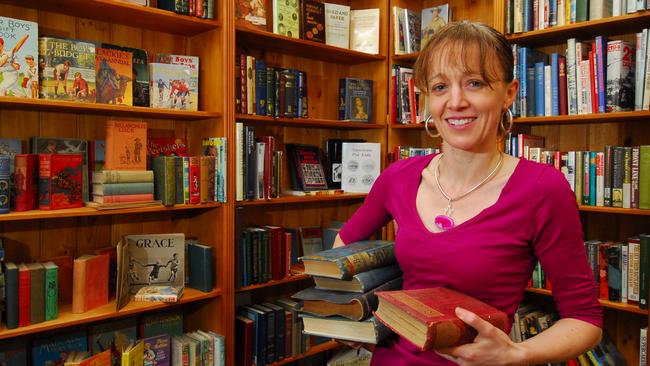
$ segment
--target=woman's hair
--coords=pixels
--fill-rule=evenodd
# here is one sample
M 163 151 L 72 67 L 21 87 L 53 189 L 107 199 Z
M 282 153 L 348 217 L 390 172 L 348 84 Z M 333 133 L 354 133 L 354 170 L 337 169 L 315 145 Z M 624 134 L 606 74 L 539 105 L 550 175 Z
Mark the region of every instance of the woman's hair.
M 481 77 L 489 83 L 501 80 L 508 82 L 513 81 L 513 73 L 514 61 L 511 47 L 503 35 L 488 25 L 481 23 L 466 21 L 449 23 L 434 33 L 420 54 L 414 66 L 415 84 L 419 89 L 429 93 L 428 80 L 433 67 L 441 60 L 452 60 L 459 63 L 464 72 L 477 72 L 471 69 L 473 65 L 469 56 L 475 55 L 479 56 Z

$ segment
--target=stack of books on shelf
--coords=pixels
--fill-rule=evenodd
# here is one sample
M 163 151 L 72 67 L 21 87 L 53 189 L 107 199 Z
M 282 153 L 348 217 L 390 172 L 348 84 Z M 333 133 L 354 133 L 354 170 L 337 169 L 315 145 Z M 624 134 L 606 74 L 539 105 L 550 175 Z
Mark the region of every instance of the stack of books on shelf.
M 421 147 L 401 146 L 396 146 L 393 152 L 389 156 L 387 161 L 392 162 L 405 159 L 416 156 L 424 156 L 432 154 L 436 154 L 440 153 L 440 148 L 425 148 Z
M 617 39 L 610 40 L 600 35 L 591 40 L 568 39 L 565 54 L 555 53 L 548 55 L 528 47 L 512 45 L 515 58 L 515 77 L 521 82 L 518 99 L 513 106 L 513 113 L 522 117 L 572 115 L 613 112 L 650 110 L 650 79 L 647 72 L 650 54 L 648 50 L 648 27 L 636 35 L 636 43 Z
M 634 13 L 650 8 L 645 1 L 623 1 L 601 0 L 553 0 L 542 6 L 538 6 L 538 0 L 511 0 L 506 2 L 506 33 L 519 33 L 545 29 L 593 20 Z
M 307 0 L 300 2 L 288 2 L 273 1 L 271 10 L 264 1 L 256 2 L 253 7 L 250 2 L 241 0 L 236 2 L 236 21 L 238 25 L 266 31 L 271 22 L 273 33 L 293 38 L 297 38 L 361 52 L 372 54 L 379 54 L 379 28 L 380 8 L 351 10 L 350 6 L 332 3 L 325 3 L 312 0 Z M 273 22 L 267 21 L 267 15 L 272 15 Z
M 391 119 L 391 123 L 396 124 L 413 124 L 420 123 L 426 120 L 427 116 L 427 98 L 415 85 L 415 81 L 413 78 L 413 68 L 397 65 L 393 65 L 391 72 L 391 92 L 390 97 Z
M 433 33 L 448 23 L 451 18 L 451 9 L 448 4 L 444 4 L 427 8 L 417 11 L 396 6 L 393 7 L 393 16 L 394 52 L 395 55 L 414 53 L 419 51 L 425 47 Z
M 236 122 L 236 140 L 237 144 L 236 151 L 236 200 L 266 199 L 280 197 L 281 183 L 283 160 L 283 151 L 277 149 L 275 136 L 261 136 L 256 139 L 254 128 L 250 126 L 245 126 L 240 122 Z
M 180 14 L 182 14 L 199 18 L 210 19 L 215 19 L 215 0 L 157 0 L 157 8 L 170 11 Z M 150 0 L 127 0 L 145 6 L 150 6 Z
M 377 307 L 377 296 L 374 292 L 401 289 L 401 272 L 395 263 L 394 242 L 377 240 L 357 242 L 342 247 L 331 249 L 302 257 L 306 273 L 314 276 L 317 288 L 309 288 L 293 295 L 294 298 L 301 301 L 301 316 L 306 334 L 359 342 L 376 344 L 389 334 L 389 330 L 371 314 Z
M 5 262 L 3 266 L 4 288 L 4 318 L 7 329 L 13 329 L 52 320 L 57 318 L 59 310 L 58 305 L 59 301 L 58 286 L 59 267 L 52 262 L 38 263 L 23 263 Z

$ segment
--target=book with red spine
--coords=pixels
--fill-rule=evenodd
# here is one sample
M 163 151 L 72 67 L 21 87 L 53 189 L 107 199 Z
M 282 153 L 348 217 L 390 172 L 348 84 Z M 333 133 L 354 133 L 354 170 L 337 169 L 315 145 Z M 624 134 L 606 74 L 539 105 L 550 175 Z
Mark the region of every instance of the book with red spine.
M 271 279 L 275 280 L 279 280 L 285 277 L 284 274 L 284 266 L 285 268 L 284 260 L 285 256 L 284 249 L 285 245 L 284 230 L 282 227 L 270 225 L 266 225 L 263 227 L 269 231 L 270 246 L 271 266 Z
M 599 280 L 598 284 L 599 290 L 599 298 L 603 300 L 609 300 L 608 272 L 608 251 L 611 246 L 611 242 L 606 242 L 598 244 L 598 258 Z
M 15 211 L 26 211 L 38 209 L 39 205 L 38 191 L 39 177 L 38 155 L 34 154 L 15 154 L 15 166 L 14 183 L 16 188 Z
M 293 253 L 292 252 L 292 248 L 293 234 L 290 232 L 285 232 L 284 235 L 284 273 L 284 277 L 288 277 L 291 273 L 292 257 Z
M 83 159 L 82 154 L 39 154 L 39 209 L 44 210 L 50 210 L 82 207 L 82 181 Z
M 276 149 L 276 144 L 274 136 L 262 136 L 258 138 L 258 141 L 263 142 L 266 144 L 264 155 L 264 173 L 263 177 L 264 195 L 265 198 L 272 198 L 273 166 L 273 153 Z
M 422 351 L 426 350 L 457 346 L 472 342 L 477 334 L 475 330 L 466 324 L 455 315 L 455 307 L 460 307 L 474 313 L 506 333 L 510 332 L 508 317 L 505 313 L 473 297 L 451 289 L 442 287 L 411 290 L 391 291 L 383 291 L 375 293 L 379 299 L 378 309 L 374 314 L 379 320 L 401 336 L 407 339 Z
M 109 287 L 109 263 L 110 259 L 108 254 L 100 255 L 84 255 L 74 260 L 73 269 L 73 280 L 72 313 L 83 313 L 97 307 L 108 303 Z
M 590 79 L 591 108 L 591 113 L 598 113 L 598 84 L 597 86 L 598 77 L 597 73 L 595 47 L 596 49 L 595 43 L 592 43 L 592 51 L 589 51 L 589 63 L 590 71 L 589 75 Z
M 200 204 L 200 157 L 196 156 L 191 156 L 189 159 L 190 192 L 190 204 Z
M 18 266 L 18 294 L 19 292 L 18 300 L 18 315 L 19 317 L 18 326 L 21 327 L 30 325 L 30 313 L 31 309 L 30 298 L 30 284 L 31 278 L 29 269 L 26 264 L 22 263 Z

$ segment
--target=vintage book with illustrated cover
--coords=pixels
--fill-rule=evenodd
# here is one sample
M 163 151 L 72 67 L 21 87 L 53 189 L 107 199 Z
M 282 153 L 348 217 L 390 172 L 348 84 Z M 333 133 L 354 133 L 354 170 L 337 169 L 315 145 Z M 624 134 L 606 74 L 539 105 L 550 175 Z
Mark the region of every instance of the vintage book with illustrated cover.
M 394 331 L 416 345 L 421 351 L 456 346 L 471 342 L 477 334 L 475 330 L 466 324 L 455 315 L 455 307 L 461 307 L 476 314 L 483 319 L 489 322 L 506 333 L 510 332 L 508 318 L 505 313 L 477 299 L 454 290 L 441 287 L 424 289 L 380 292 L 376 292 L 379 299 L 379 306 L 375 316 Z
M 149 63 L 150 89 L 150 107 L 155 108 L 190 110 L 189 105 L 192 97 L 190 87 L 191 71 L 189 67 L 182 65 L 177 65 L 162 63 Z
M 618 111 L 630 111 L 634 110 L 634 104 L 635 82 L 634 77 L 635 57 L 635 48 L 633 43 L 627 42 L 621 40 L 607 41 L 607 68 L 606 73 L 607 79 L 606 92 L 607 112 Z
M 180 288 L 184 288 L 185 272 L 185 236 L 181 233 L 173 233 L 169 234 L 127 235 L 118 243 L 117 252 L 118 258 L 117 281 L 117 306 L 118 310 L 128 302 L 129 294 L 136 293 L 141 287 L 154 285 L 161 286 L 174 286 Z
M 142 287 L 136 292 L 135 297 L 135 301 L 158 302 L 169 302 L 173 303 L 178 302 L 181 297 L 183 293 L 184 287 L 166 286 L 154 285 L 152 286 L 146 286 Z
M 345 120 L 361 122 L 372 122 L 373 100 L 373 81 L 364 79 L 354 78 L 343 78 L 339 80 L 339 120 Z
M 287 154 L 290 172 L 291 182 L 291 188 L 295 190 L 300 190 L 307 191 L 328 189 L 322 162 L 320 149 L 314 145 L 291 144 L 286 144 Z
M 394 251 L 394 242 L 381 240 L 368 240 L 353 243 L 345 246 L 327 250 L 311 255 L 303 256 L 302 260 L 305 266 L 305 273 L 312 275 L 340 279 L 349 279 L 356 274 L 370 270 L 375 268 L 392 264 L 396 262 Z
M 262 30 L 267 30 L 267 11 L 266 0 L 238 0 L 236 3 L 236 20 L 237 24 Z
M 350 23 L 350 6 L 326 2 L 324 10 L 325 12 L 325 20 L 326 44 L 332 46 L 348 49 L 349 47 Z
M 314 276 L 315 285 L 317 289 L 359 293 L 363 293 L 371 290 L 380 285 L 397 277 L 401 276 L 401 271 L 398 265 L 394 264 L 395 265 L 384 266 L 354 275 L 350 280 L 343 280 L 324 277 Z
M 159 366 L 167 366 L 171 365 L 171 340 L 169 335 L 165 334 L 155 336 L 143 339 L 144 345 L 144 365 Z
M 346 142 L 342 144 L 342 171 L 341 188 L 346 192 L 356 192 L 367 193 L 369 192 L 380 173 L 381 159 L 381 145 L 378 143 L 350 143 Z
M 95 44 L 78 40 L 46 37 L 39 37 L 39 94 L 40 98 L 94 103 L 96 94 L 95 73 Z
M 331 317 L 323 318 L 305 314 L 301 314 L 304 328 L 303 332 L 305 334 L 364 343 L 374 344 L 378 343 L 391 333 L 390 329 L 383 324 L 374 316 L 362 321 L 355 321 L 340 317 Z
M 111 364 L 115 366 L 119 366 L 121 358 L 121 350 L 137 339 L 137 320 L 134 316 L 122 319 L 113 319 L 109 321 L 93 325 L 88 328 L 89 346 L 91 353 L 96 354 L 108 350 L 111 354 Z
M 326 42 L 325 15 L 325 3 L 314 0 L 303 0 L 301 4 L 302 6 L 302 38 L 308 40 L 324 43 Z
M 34 340 L 32 344 L 31 354 L 32 365 L 36 366 L 59 365 L 63 365 L 68 354 L 75 351 L 80 352 L 84 352 L 88 351 L 87 339 L 85 329 L 72 332 L 67 332 L 63 334 L 52 337 L 43 338 Z
M 147 136 L 147 122 L 109 120 L 106 124 L 106 144 L 105 169 L 110 170 L 146 170 L 146 156 Z
M 172 89 L 171 92 L 176 94 L 180 102 L 179 108 L 183 110 L 198 111 L 199 77 L 199 57 L 193 56 L 166 54 L 157 54 L 157 62 L 168 64 L 181 65 L 188 69 L 190 74 L 189 79 L 180 79 L 178 85 L 175 86 L 176 90 Z M 174 83 L 172 83 L 172 87 L 174 87 Z
M 30 98 L 38 98 L 38 87 L 39 83 L 38 66 L 38 23 L 5 17 L 0 17 L 0 32 L 2 35 L 3 42 L 0 46 L 0 96 L 8 96 Z
M 39 208 L 43 210 L 50 210 L 68 208 L 76 208 L 82 206 L 82 188 L 83 184 L 82 173 L 82 155 L 78 154 L 39 154 Z
M 299 18 L 299 4 L 298 0 L 272 0 L 273 18 L 273 33 L 293 38 L 300 38 L 299 25 L 300 27 Z
M 46 137 L 40 136 L 34 136 L 30 138 L 31 154 L 81 154 L 83 158 L 83 167 L 82 171 L 83 187 L 83 202 L 89 201 L 88 168 L 87 141 L 85 140 L 74 138 Z
M 148 137 L 147 143 L 147 148 L 149 156 L 188 156 L 188 146 L 186 138 L 164 137 Z
M 106 104 L 128 105 L 129 106 L 133 105 L 132 85 L 133 81 L 132 62 L 133 53 L 113 48 L 108 48 L 96 47 L 96 102 Z
M 148 107 L 150 98 L 149 95 L 149 72 L 147 51 L 143 49 L 133 48 L 107 44 L 102 44 L 102 48 L 104 48 L 120 50 L 124 52 L 130 52 L 132 55 L 131 61 L 132 67 L 132 81 L 130 84 L 133 102 L 132 106 L 139 106 Z

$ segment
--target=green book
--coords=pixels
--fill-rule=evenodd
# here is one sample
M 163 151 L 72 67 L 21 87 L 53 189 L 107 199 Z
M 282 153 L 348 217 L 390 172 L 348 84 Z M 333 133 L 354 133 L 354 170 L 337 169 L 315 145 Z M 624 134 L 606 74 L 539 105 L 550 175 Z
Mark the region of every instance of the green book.
M 52 262 L 47 262 L 42 264 L 45 271 L 45 321 L 56 319 L 58 315 L 58 266 Z
M 650 145 L 644 145 L 640 147 L 639 179 L 639 209 L 650 209 Z
M 164 206 L 173 206 L 176 202 L 176 187 L 175 180 L 176 164 L 174 156 L 159 156 L 157 157 L 153 157 L 153 161 L 155 196 L 155 200 L 161 200 Z

